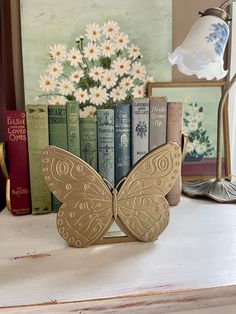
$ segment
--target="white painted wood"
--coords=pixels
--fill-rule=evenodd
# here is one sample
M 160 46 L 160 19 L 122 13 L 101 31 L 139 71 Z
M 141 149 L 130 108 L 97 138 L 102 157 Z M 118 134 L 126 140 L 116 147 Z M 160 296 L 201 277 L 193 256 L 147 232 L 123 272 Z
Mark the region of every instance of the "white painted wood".
M 55 215 L 14 217 L 6 209 L 0 215 L 0 312 L 11 313 L 40 313 L 63 313 L 68 313 L 77 309 L 79 313 L 95 313 L 100 311 L 103 306 L 106 314 L 116 312 L 123 313 L 169 313 L 182 310 L 191 310 L 200 308 L 236 304 L 236 204 L 221 204 L 209 201 L 195 200 L 183 197 L 179 206 L 171 208 L 171 215 L 170 224 L 159 240 L 153 243 L 131 243 L 96 246 L 84 249 L 69 248 L 64 241 L 58 234 L 56 228 Z M 24 306 L 7 309 L 3 307 Z M 46 304 L 39 306 L 28 306 L 36 304 Z

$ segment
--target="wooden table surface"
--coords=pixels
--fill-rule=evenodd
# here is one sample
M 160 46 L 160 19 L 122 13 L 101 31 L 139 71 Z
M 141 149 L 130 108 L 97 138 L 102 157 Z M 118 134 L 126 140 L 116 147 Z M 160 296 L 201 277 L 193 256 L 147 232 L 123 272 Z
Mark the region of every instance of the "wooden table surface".
M 186 310 L 192 313 L 221 313 L 227 314 L 236 313 L 236 204 L 221 204 L 210 201 L 198 200 L 183 197 L 179 206 L 170 208 L 170 222 L 167 228 L 157 241 L 152 243 L 145 243 L 141 242 L 95 246 L 83 249 L 70 248 L 58 234 L 56 228 L 56 214 L 51 214 L 40 216 L 30 216 L 14 217 L 6 209 L 0 213 L 0 313 L 87 313 L 171 313 Z

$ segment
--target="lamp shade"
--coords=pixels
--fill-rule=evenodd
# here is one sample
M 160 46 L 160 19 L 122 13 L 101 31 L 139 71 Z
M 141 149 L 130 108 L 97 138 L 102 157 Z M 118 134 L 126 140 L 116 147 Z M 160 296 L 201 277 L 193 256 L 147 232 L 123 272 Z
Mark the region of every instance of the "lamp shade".
M 217 80 L 223 78 L 228 73 L 224 69 L 224 63 L 223 58 L 226 45 L 229 35 L 229 28 L 226 22 L 219 17 L 210 15 L 207 15 L 202 17 L 195 22 L 187 36 L 181 45 L 175 49 L 175 51 L 168 56 L 169 61 L 172 65 L 176 64 L 181 72 L 187 75 L 196 75 L 199 79 L 204 78 L 208 80 L 216 78 Z

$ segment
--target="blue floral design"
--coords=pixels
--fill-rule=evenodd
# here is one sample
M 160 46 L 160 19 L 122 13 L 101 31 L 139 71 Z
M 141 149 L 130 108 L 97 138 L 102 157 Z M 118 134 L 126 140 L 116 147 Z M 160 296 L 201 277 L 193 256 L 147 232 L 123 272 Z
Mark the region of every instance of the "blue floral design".
M 206 39 L 208 43 L 216 41 L 215 44 L 215 50 L 216 54 L 220 56 L 221 55 L 223 54 L 225 45 L 227 41 L 229 33 L 227 25 L 223 23 L 215 23 L 217 24 L 212 24 L 211 27 L 212 32 L 208 35 L 210 36 L 206 36 Z

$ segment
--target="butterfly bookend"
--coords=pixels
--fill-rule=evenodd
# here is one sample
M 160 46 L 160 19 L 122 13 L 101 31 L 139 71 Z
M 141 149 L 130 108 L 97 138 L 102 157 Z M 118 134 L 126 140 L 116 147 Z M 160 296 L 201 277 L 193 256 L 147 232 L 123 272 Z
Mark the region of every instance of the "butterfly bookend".
M 135 241 L 139 240 L 147 242 L 156 240 L 160 234 L 164 231 L 168 224 L 169 220 L 169 205 L 165 196 L 172 187 L 179 172 L 182 158 L 180 146 L 173 142 L 169 142 L 153 150 L 142 158 L 116 186 L 110 189 L 101 176 L 88 164 L 80 158 L 62 149 L 52 146 L 47 147 L 42 151 L 41 158 L 41 162 L 43 175 L 48 186 L 51 191 L 62 204 L 57 215 L 57 225 L 59 233 L 72 247 L 86 247 L 92 244 L 96 244 Z M 115 221 L 125 236 L 107 236 L 107 232 Z

